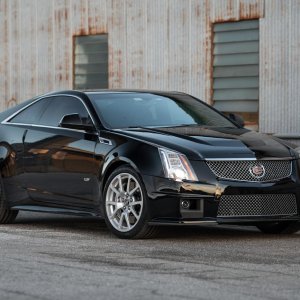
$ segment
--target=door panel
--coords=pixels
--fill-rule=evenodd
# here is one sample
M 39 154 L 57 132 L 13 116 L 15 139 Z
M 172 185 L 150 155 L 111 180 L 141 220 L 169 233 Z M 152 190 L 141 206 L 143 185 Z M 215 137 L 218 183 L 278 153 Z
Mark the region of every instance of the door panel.
M 94 151 L 97 140 L 97 136 L 92 134 L 87 134 L 83 132 L 75 131 L 59 128 L 40 128 L 42 129 L 29 130 L 25 139 L 25 149 L 24 164 L 27 175 L 27 187 L 30 194 L 33 199 L 41 204 L 49 204 L 61 207 L 75 206 L 85 208 L 90 208 L 96 205 L 98 194 L 98 183 L 97 176 L 98 164 L 95 159 Z

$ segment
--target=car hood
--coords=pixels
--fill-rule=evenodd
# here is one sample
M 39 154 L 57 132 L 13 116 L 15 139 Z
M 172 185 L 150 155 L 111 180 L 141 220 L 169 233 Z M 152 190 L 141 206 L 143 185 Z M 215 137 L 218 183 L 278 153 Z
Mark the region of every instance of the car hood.
M 289 147 L 279 140 L 267 135 L 262 134 L 242 128 L 222 128 L 193 126 L 191 127 L 172 127 L 154 128 L 139 128 L 119 130 L 124 134 L 133 138 L 137 139 L 163 147 L 175 150 L 184 154 L 190 159 L 196 160 L 207 159 L 270 159 L 291 157 L 292 153 Z

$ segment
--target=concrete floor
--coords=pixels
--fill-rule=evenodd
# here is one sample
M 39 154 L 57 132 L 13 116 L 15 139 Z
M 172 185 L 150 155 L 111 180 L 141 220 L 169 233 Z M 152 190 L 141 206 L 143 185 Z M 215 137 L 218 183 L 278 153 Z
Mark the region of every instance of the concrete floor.
M 93 218 L 68 217 L 55 215 L 22 212 L 14 225 L 0 225 L 0 299 L 115 299 L 255 299 L 259 298 L 270 299 L 300 299 L 300 234 L 281 236 L 270 236 L 260 233 L 253 227 L 220 227 L 213 225 L 194 228 L 182 227 L 163 227 L 157 238 L 150 240 L 120 240 L 110 234 L 103 221 Z

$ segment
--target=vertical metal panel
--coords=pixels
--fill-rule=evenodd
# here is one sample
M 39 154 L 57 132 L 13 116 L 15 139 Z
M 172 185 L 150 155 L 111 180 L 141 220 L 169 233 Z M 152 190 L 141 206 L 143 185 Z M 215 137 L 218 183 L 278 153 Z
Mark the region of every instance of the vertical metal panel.
M 260 18 L 264 17 L 264 0 L 207 0 L 210 2 L 211 6 L 210 14 L 212 23 L 213 22 L 236 21 L 240 20 Z
M 0 26 L 1 30 L 0 39 L 0 109 L 2 110 L 6 108 L 6 103 L 8 95 L 9 87 L 9 57 L 8 53 L 9 53 L 8 49 L 9 31 L 9 18 L 8 1 L 4 0 L 0 0 Z
M 299 87 L 300 69 L 299 51 L 300 47 L 300 1 L 286 0 L 287 1 L 273 0 L 267 0 L 265 3 L 266 14 L 265 18 L 260 20 L 261 36 L 260 50 L 261 54 L 260 77 L 260 94 L 260 98 L 264 100 L 260 102 L 260 130 L 269 133 L 300 134 L 300 91 Z
M 88 30 L 89 34 L 98 34 L 107 33 L 107 1 L 105 0 L 96 0 L 98 1 L 92 0 L 88 0 Z
M 190 63 L 191 67 L 190 72 L 190 84 L 189 89 L 190 93 L 204 100 L 209 101 L 211 92 L 211 85 L 210 81 L 211 73 L 211 56 L 212 48 L 211 37 L 212 35 L 210 19 L 210 2 L 203 0 L 192 0 L 190 9 L 191 13 L 190 20 L 190 42 L 189 42 L 191 50 L 190 57 Z
M 211 4 L 212 8 L 211 13 L 211 19 L 215 22 L 223 21 L 238 20 L 239 18 L 239 1 L 235 0 L 211 0 Z
M 168 34 L 169 30 L 168 15 L 168 1 L 154 0 L 147 0 L 147 34 L 145 35 L 147 48 L 146 54 L 147 76 L 147 87 L 151 89 L 166 89 L 168 82 L 168 77 L 169 43 Z
M 88 11 L 89 13 L 88 6 L 88 2 L 85 0 L 86 1 L 78 0 L 72 0 L 71 2 L 71 6 L 70 10 L 71 14 L 71 29 L 73 34 L 76 35 L 85 35 L 89 34 L 89 26 Z
M 56 88 L 54 80 L 55 76 L 54 65 L 54 23 L 52 14 L 53 10 L 53 2 L 46 0 L 37 0 L 37 31 L 36 35 L 37 41 L 37 93 L 40 94 L 53 90 Z
M 254 0 L 243 0 L 239 1 L 239 19 L 248 19 L 263 18 L 264 16 L 264 0 L 258 0 L 260 1 Z
M 123 34 L 126 36 L 126 53 L 131 54 L 126 57 L 127 66 L 126 77 L 126 82 L 128 87 L 133 88 L 142 88 L 147 86 L 147 60 L 146 62 L 148 48 L 146 43 L 147 29 L 147 6 L 146 0 L 134 1 L 136 0 L 126 0 L 126 16 L 127 20 L 125 29 Z
M 14 21 L 10 21 L 9 39 L 17 41 L 17 45 L 10 44 L 9 50 L 10 60 L 10 66 L 11 70 L 9 79 L 10 81 L 10 88 L 7 106 L 13 106 L 17 104 L 17 101 L 20 97 L 20 75 L 19 77 L 20 71 L 20 52 L 18 47 L 20 39 L 19 33 L 20 23 L 20 8 L 18 0 L 9 1 L 10 9 L 10 13 Z
M 66 0 L 55 0 L 54 11 L 54 62 L 55 84 L 55 89 L 64 89 L 72 87 L 72 78 L 71 74 L 72 66 L 72 34 L 70 18 L 70 1 Z
M 19 1 L 20 7 L 20 14 L 19 41 L 16 41 L 17 45 L 19 45 L 20 57 L 20 89 L 19 93 L 22 100 L 23 99 L 30 98 L 32 95 L 37 93 L 37 64 L 36 33 L 37 29 L 36 22 L 36 17 L 37 13 L 36 8 L 36 0 L 25 0 Z M 14 43 L 10 43 L 10 47 L 14 47 Z M 13 70 L 11 68 L 11 73 Z
M 169 7 L 169 54 L 168 81 L 169 79 L 168 89 L 173 90 L 177 90 L 185 92 L 189 91 L 190 73 L 190 57 L 191 47 L 189 42 L 190 38 L 190 4 L 191 4 L 189 0 L 184 1 L 180 0 L 171 0 Z
M 108 22 L 109 44 L 109 88 L 116 88 L 127 87 L 126 82 L 126 60 L 127 56 L 126 47 L 126 37 L 125 30 L 128 16 L 126 14 L 126 4 L 124 0 L 108 0 L 107 10 L 108 12 Z

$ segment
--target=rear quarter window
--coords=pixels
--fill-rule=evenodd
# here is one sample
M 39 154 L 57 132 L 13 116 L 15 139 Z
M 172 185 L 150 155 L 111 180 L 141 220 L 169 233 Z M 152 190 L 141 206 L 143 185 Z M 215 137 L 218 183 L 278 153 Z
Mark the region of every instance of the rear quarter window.
M 47 99 L 43 99 L 39 100 L 19 113 L 11 119 L 10 120 L 9 122 L 14 123 L 33 124 L 37 124 L 41 116 L 48 106 L 51 100 L 51 98 L 45 98 Z

